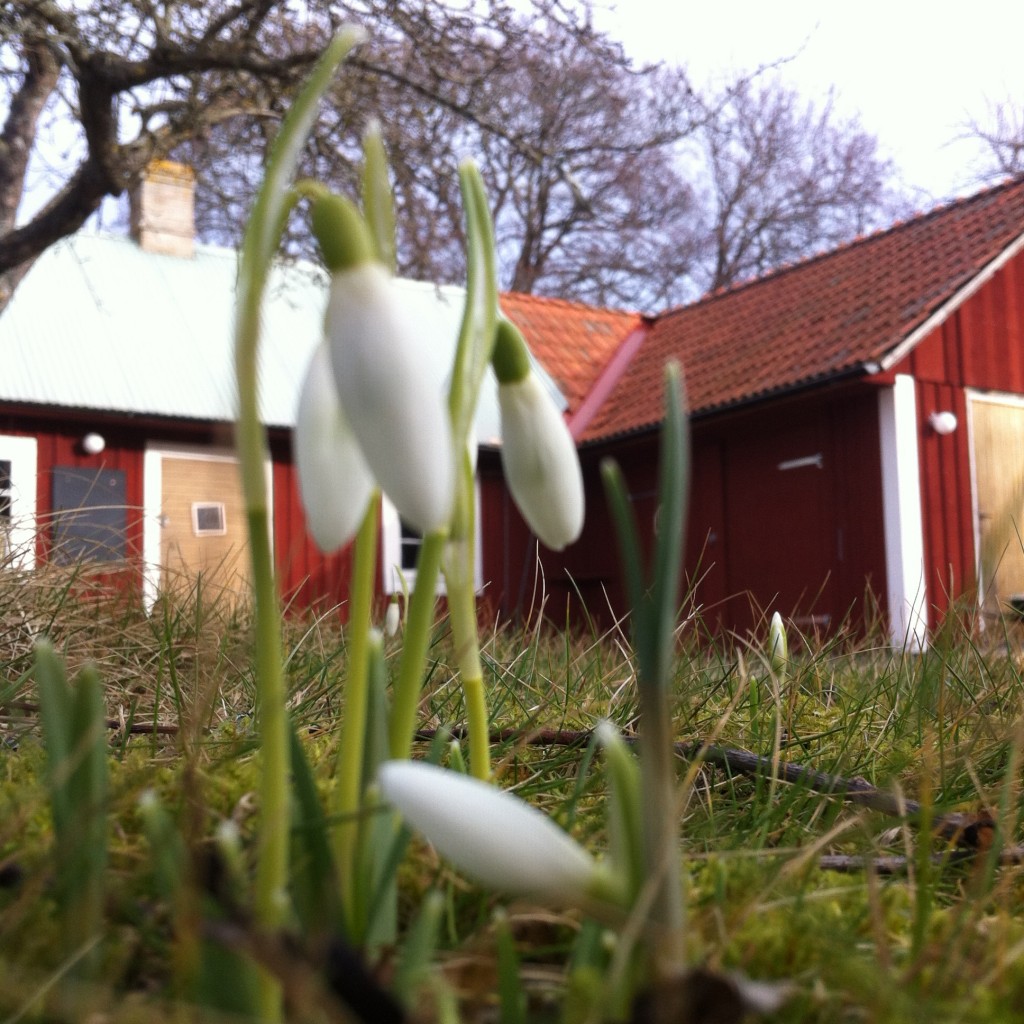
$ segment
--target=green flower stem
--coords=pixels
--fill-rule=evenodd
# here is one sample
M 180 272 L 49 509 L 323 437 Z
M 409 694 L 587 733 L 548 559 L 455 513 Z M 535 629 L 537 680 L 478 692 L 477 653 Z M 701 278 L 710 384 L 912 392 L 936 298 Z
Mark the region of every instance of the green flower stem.
M 641 754 L 640 761 L 644 863 L 647 883 L 655 887 L 648 918 L 651 935 L 649 943 L 656 978 L 674 977 L 685 965 L 685 891 L 682 885 L 670 692 L 675 650 L 675 635 L 689 483 L 689 457 L 679 366 L 669 363 L 665 370 L 665 421 L 662 429 L 659 477 L 660 524 L 649 582 L 645 579 L 640 544 L 624 478 L 617 465 L 607 460 L 600 466 L 612 516 L 619 537 L 626 587 L 632 613 L 641 721 Z
M 486 782 L 490 777 L 490 757 L 489 720 L 478 641 L 475 597 L 470 576 L 468 588 L 462 581 L 455 583 L 449 578 L 448 599 L 456 662 L 459 669 L 466 706 L 470 767 L 472 775 Z
M 460 165 L 460 182 L 466 219 L 467 255 L 467 279 L 466 304 L 458 342 L 449 394 L 449 410 L 455 448 L 459 461 L 453 514 L 445 561 L 448 601 L 456 659 L 465 698 L 471 774 L 486 781 L 490 776 L 489 720 L 480 659 L 474 581 L 475 495 L 473 463 L 468 446 L 477 444 L 472 425 L 482 380 L 490 363 L 498 314 L 493 228 L 480 172 L 470 161 Z
M 286 683 L 283 665 L 279 599 L 275 579 L 264 458 L 267 447 L 266 433 L 259 418 L 257 382 L 257 353 L 259 334 L 259 311 L 270 259 L 245 301 L 240 280 L 240 305 L 236 338 L 236 373 L 238 381 L 239 405 L 236 440 L 247 519 L 255 618 L 254 665 L 257 683 L 261 770 L 258 790 L 261 820 L 257 841 L 254 907 L 256 920 L 262 928 L 272 932 L 284 925 L 288 911 L 290 742 L 286 708 Z M 261 970 L 259 985 L 260 1016 L 263 1021 L 279 1021 L 283 1015 L 280 987 L 272 975 Z M 254 212 L 249 231 L 256 235 L 260 229 Z M 284 208 L 289 211 L 295 200 L 289 197 Z M 280 214 L 280 225 L 288 214 Z
M 474 556 L 475 510 L 473 466 L 468 451 L 464 450 L 458 475 L 450 538 L 446 551 L 445 566 L 449 611 L 455 654 L 466 705 L 468 742 L 471 774 L 486 782 L 490 777 L 490 755 L 489 722 L 479 650 L 478 625 L 474 583 Z
M 258 690 L 261 742 L 261 775 L 259 787 L 261 819 L 258 841 L 254 907 L 257 926 L 269 931 L 277 930 L 287 918 L 290 746 L 282 652 L 280 610 L 274 571 L 264 459 L 267 448 L 266 432 L 259 418 L 257 357 L 263 292 L 285 224 L 298 196 L 289 186 L 322 97 L 341 62 L 363 36 L 361 30 L 350 27 L 334 38 L 290 109 L 279 132 L 247 226 L 240 257 L 236 305 L 235 362 L 239 400 L 236 441 L 249 535 L 255 618 L 254 664 Z M 260 1018 L 264 1021 L 280 1021 L 283 1012 L 280 986 L 268 972 L 260 971 Z
M 658 531 L 649 599 L 647 665 L 641 662 L 638 688 L 641 714 L 641 772 L 645 841 L 650 877 L 658 879 L 658 895 L 652 907 L 651 923 L 658 933 L 652 945 L 656 969 L 664 976 L 670 976 L 685 965 L 685 894 L 681 878 L 673 725 L 670 704 L 670 689 L 675 653 L 675 628 L 678 617 L 680 579 L 689 489 L 689 456 L 679 366 L 670 362 L 665 368 L 665 421 L 662 429 L 659 478 L 660 527 Z
M 498 300 L 493 228 L 484 187 L 479 171 L 472 162 L 466 161 L 460 167 L 460 184 L 466 221 L 467 261 L 467 280 L 465 306 L 450 383 L 449 402 L 453 442 L 457 453 L 463 451 L 471 441 L 474 415 L 478 403 L 480 388 L 490 362 L 498 313 Z
M 334 809 L 338 822 L 335 838 L 335 853 L 343 894 L 343 904 L 350 919 L 355 919 L 355 901 L 358 894 L 354 891 L 358 876 L 355 864 L 359 833 L 358 814 L 362 804 L 363 769 L 369 702 L 369 647 L 378 538 L 379 491 L 374 490 L 355 541 L 349 608 L 347 669 L 344 714 L 334 790 Z
M 674 738 L 666 693 L 659 688 L 640 685 L 639 690 L 641 723 L 641 782 L 644 835 L 648 878 L 655 881 L 658 894 L 652 902 L 650 921 L 654 932 L 651 945 L 657 973 L 663 977 L 670 977 L 685 964 L 685 908 L 678 835 Z
M 410 756 L 415 731 L 425 665 L 436 604 L 436 590 L 447 537 L 447 530 L 439 530 L 426 535 L 421 546 L 414 589 L 408 604 L 407 618 L 389 725 L 389 749 L 392 759 L 405 759 Z

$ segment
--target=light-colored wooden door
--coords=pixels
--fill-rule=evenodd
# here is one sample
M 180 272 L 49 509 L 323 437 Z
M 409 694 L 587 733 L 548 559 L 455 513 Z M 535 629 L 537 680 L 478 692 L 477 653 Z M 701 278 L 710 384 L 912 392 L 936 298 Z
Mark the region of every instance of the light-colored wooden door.
M 979 553 L 979 567 L 983 606 L 988 612 L 1007 611 L 1010 598 L 1024 595 L 1024 404 L 975 398 L 970 403 Z
M 237 461 L 232 459 L 163 455 L 161 466 L 160 556 L 164 589 L 172 591 L 193 587 L 200 578 L 208 596 L 228 595 L 233 598 L 247 594 L 250 572 L 246 538 L 244 505 Z

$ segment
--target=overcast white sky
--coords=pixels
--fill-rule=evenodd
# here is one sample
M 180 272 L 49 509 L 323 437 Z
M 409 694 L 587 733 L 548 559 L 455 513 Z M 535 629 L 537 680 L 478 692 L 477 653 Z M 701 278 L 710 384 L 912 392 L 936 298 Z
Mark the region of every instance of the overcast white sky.
M 884 150 L 902 169 L 906 183 L 935 198 L 975 191 L 978 151 L 974 144 L 954 141 L 969 117 L 984 120 L 989 102 L 1013 96 L 1024 106 L 1024 0 L 984 0 L 978 3 L 907 0 L 706 0 L 595 0 L 595 24 L 623 43 L 629 54 L 640 60 L 665 60 L 686 65 L 697 82 L 728 69 L 747 69 L 796 53 L 796 58 L 779 72 L 809 98 L 822 98 L 834 87 L 837 109 L 845 115 L 859 115 L 862 126 L 877 136 Z

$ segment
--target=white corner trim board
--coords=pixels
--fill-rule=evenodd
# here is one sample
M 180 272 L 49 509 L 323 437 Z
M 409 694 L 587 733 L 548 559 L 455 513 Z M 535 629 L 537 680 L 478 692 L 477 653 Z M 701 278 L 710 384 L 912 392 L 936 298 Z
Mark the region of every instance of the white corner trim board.
M 0 566 L 9 564 L 24 571 L 34 569 L 37 532 L 37 439 L 29 436 L 0 435 L 0 460 L 3 464 L 3 472 L 0 476 Z
M 879 396 L 879 413 L 887 587 L 891 639 L 895 645 L 912 650 L 922 650 L 927 646 L 926 585 L 924 571 L 924 548 L 915 383 L 910 375 L 898 374 L 893 386 L 881 389 Z

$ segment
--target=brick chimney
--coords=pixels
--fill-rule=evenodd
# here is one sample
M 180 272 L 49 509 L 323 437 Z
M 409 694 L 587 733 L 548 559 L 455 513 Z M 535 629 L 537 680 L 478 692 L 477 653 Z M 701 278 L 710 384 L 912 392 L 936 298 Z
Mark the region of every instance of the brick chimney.
M 140 179 L 130 191 L 130 223 L 131 235 L 144 251 L 188 258 L 194 255 L 194 171 L 186 165 L 168 160 L 157 160 L 150 163 Z

